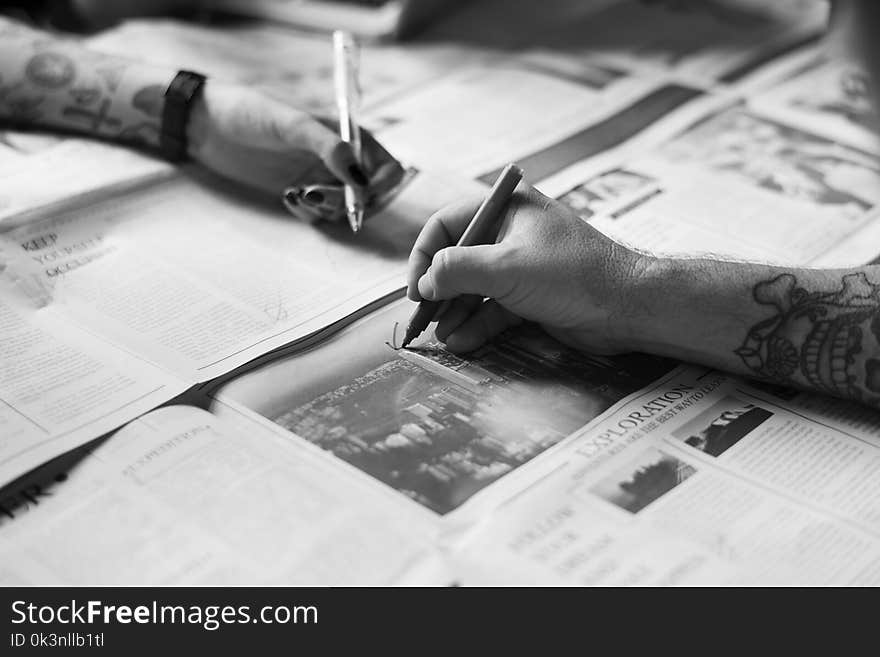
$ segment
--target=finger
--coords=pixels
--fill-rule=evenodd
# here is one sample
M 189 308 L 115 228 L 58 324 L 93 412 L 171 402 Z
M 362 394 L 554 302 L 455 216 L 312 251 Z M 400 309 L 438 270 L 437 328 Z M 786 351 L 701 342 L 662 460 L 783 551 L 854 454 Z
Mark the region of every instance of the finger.
M 363 191 L 369 184 L 369 177 L 357 160 L 352 146 L 331 132 L 332 136 L 335 140 L 334 144 L 329 141 L 321 150 L 316 150 L 327 168 L 342 181 L 359 191 Z
M 428 220 L 417 238 L 409 258 L 408 267 L 408 297 L 412 300 L 417 301 L 421 300 L 418 290 L 418 281 L 428 269 L 436 252 L 455 243 L 463 232 L 481 203 L 483 199 L 475 197 L 448 205 L 431 216 Z
M 304 188 L 300 196 L 300 202 L 304 205 L 315 211 L 327 216 L 332 216 L 341 215 L 344 211 L 344 192 L 342 187 L 330 185 L 311 185 Z
M 504 247 L 496 244 L 465 247 L 454 246 L 442 249 L 435 254 L 427 271 L 418 279 L 417 288 L 421 299 L 436 300 L 450 299 L 463 294 L 475 294 L 487 297 L 505 297 L 509 292 L 510 280 L 500 265 Z
M 283 199 L 285 207 L 297 218 L 307 220 L 311 223 L 319 220 L 323 220 L 335 222 L 340 220 L 344 215 L 344 206 L 341 188 L 328 185 L 310 185 L 305 187 L 291 186 L 284 190 Z
M 306 223 L 314 223 L 322 219 L 321 215 L 310 209 L 302 203 L 299 197 L 293 191 L 287 191 L 283 197 L 283 202 L 284 206 L 289 213 L 297 219 Z
M 314 119 L 309 115 L 295 111 L 288 119 L 287 128 L 281 131 L 282 136 L 287 135 L 287 144 L 293 148 L 305 148 L 316 154 L 330 171 L 340 180 L 360 191 L 369 184 L 369 178 L 358 162 L 351 144 L 343 141 L 337 132 L 324 123 Z
M 490 300 L 485 302 L 454 331 L 446 337 L 445 344 L 449 350 L 458 353 L 473 351 L 484 344 L 489 340 L 505 330 L 522 322 L 521 318 L 506 310 L 495 301 Z
M 435 330 L 435 334 L 438 339 L 445 342 L 449 335 L 457 329 L 483 304 L 484 298 L 478 295 L 464 295 L 449 302 L 445 312 L 437 314 L 437 325 Z

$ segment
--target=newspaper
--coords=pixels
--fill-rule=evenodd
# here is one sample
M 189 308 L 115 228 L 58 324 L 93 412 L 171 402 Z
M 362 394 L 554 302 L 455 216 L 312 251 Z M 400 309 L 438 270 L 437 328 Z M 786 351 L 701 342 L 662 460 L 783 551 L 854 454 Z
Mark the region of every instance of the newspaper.
M 749 103 L 762 113 L 793 126 L 816 132 L 854 148 L 880 154 L 880 138 L 877 131 L 878 119 L 870 95 L 868 74 L 859 63 L 839 56 L 835 57 L 820 48 L 809 49 L 795 57 L 789 58 L 786 74 L 781 78 L 762 79 L 758 89 L 750 95 Z
M 557 454 L 558 470 L 498 509 L 460 543 L 454 570 L 463 584 L 675 585 L 880 585 L 880 412 L 862 412 L 871 437 L 815 410 L 792 408 L 784 399 L 717 372 L 691 369 L 662 384 L 644 390 L 641 397 L 603 419 L 566 446 L 565 454 Z
M 0 131 L 0 229 L 24 223 L 37 212 L 49 212 L 56 208 L 75 202 L 79 202 L 150 180 L 162 178 L 170 173 L 171 165 L 121 146 L 106 144 L 97 141 L 70 137 L 62 138 L 36 133 L 22 133 L 14 131 Z M 51 180 L 47 179 L 46 171 L 52 171 Z
M 504 62 L 461 70 L 378 104 L 363 114 L 365 123 L 396 156 L 418 167 L 446 167 L 490 183 L 507 161 L 518 161 L 525 167 L 534 183 L 568 164 L 567 150 L 590 155 L 591 137 L 605 147 L 609 134 L 618 134 L 617 142 L 623 141 L 653 119 L 699 94 L 699 90 L 677 84 L 673 79 L 661 76 L 635 76 L 609 68 L 583 66 L 577 79 L 573 80 L 518 62 Z M 590 126 L 600 126 L 605 135 L 591 135 Z M 628 114 L 639 109 L 648 116 L 635 119 Z M 550 163 L 532 161 L 543 152 Z M 661 102 L 650 102 L 659 95 Z
M 0 374 L 0 425 L 16 428 L 0 442 L 0 481 L 5 482 L 49 458 L 114 428 L 197 384 L 213 379 L 281 346 L 294 344 L 401 294 L 410 247 L 426 218 L 439 207 L 483 187 L 443 173 L 415 174 L 390 202 L 368 218 L 366 230 L 355 239 L 343 223 L 314 226 L 294 221 L 279 208 L 267 208 L 180 177 L 29 221 L 23 226 L 0 233 L 0 254 L 6 266 L 0 277 L 0 341 L 4 367 Z
M 106 440 L 59 460 L 12 487 L 0 502 L 0 580 L 5 584 L 198 584 L 593 585 L 878 585 L 880 577 L 880 412 L 854 408 L 847 418 L 801 394 L 759 386 L 704 368 L 676 367 L 629 395 L 623 387 L 606 391 L 592 414 L 580 402 L 563 409 L 558 400 L 576 398 L 571 386 L 542 378 L 541 367 L 513 349 L 506 358 L 520 362 L 518 383 L 548 406 L 547 413 L 515 412 L 504 401 L 504 382 L 480 382 L 490 393 L 478 409 L 467 405 L 461 364 L 451 359 L 431 359 L 434 374 L 448 370 L 442 397 L 421 394 L 414 373 L 404 385 L 386 372 L 373 373 L 373 390 L 357 399 L 364 413 L 345 411 L 345 395 L 310 417 L 346 429 L 317 441 L 309 427 L 285 425 L 245 408 L 264 390 L 276 415 L 290 392 L 276 389 L 296 368 L 301 374 L 298 395 L 321 400 L 321 390 L 339 391 L 329 374 L 301 353 L 297 368 L 279 366 L 223 389 L 208 412 L 194 406 L 175 406 L 151 412 Z M 482 435 L 448 450 L 442 428 L 418 434 L 433 422 L 446 423 L 454 415 Z M 388 393 L 399 395 L 397 420 L 371 413 L 371 404 L 380 405 L 382 381 Z M 502 377 L 484 353 L 465 366 L 467 378 Z M 383 467 L 399 466 L 397 484 L 369 468 L 370 448 L 382 450 Z M 318 357 L 330 362 L 352 340 L 341 333 Z M 528 454 L 515 468 L 491 471 L 502 455 Z M 370 317 L 349 329 L 358 339 L 371 332 Z M 641 371 L 630 365 L 616 370 L 618 384 Z M 412 479 L 419 472 L 434 481 L 433 489 Z M 493 347 L 497 354 L 510 344 L 506 337 Z M 474 475 L 489 475 L 473 491 Z M 454 511 L 437 501 L 456 502 Z
M 786 123 L 781 115 L 768 113 L 761 95 L 745 98 L 728 93 L 708 96 L 657 123 L 637 148 L 634 144 L 572 166 L 541 183 L 542 191 L 558 198 L 612 238 L 646 251 L 672 256 L 699 255 L 781 264 L 838 267 L 864 264 L 877 256 L 880 161 L 876 153 L 848 145 L 818 119 L 811 125 Z
M 737 40 L 721 25 L 707 50 L 678 37 L 665 44 L 609 29 L 627 2 L 573 3 L 561 21 L 536 27 L 542 40 L 592 25 L 591 54 L 548 52 L 540 43 L 520 61 L 492 52 L 430 45 L 398 75 L 377 55 L 371 68 L 370 125 L 408 160 L 454 167 L 457 174 L 419 174 L 354 243 L 344 226 L 312 227 L 184 177 L 169 176 L 164 165 L 138 155 L 101 179 L 84 172 L 101 154 L 86 143 L 7 136 L 0 144 L 0 173 L 22 190 L 1 197 L 0 350 L 0 483 L 79 446 L 4 490 L 0 506 L 0 582 L 11 584 L 390 584 L 880 584 L 878 415 L 867 408 L 768 387 L 642 355 L 606 358 L 573 353 L 528 325 L 503 336 L 468 359 L 457 358 L 429 339 L 398 352 L 393 329 L 412 309 L 406 302 L 365 313 L 399 294 L 409 248 L 424 218 L 448 201 L 482 188 L 458 175 L 487 179 L 507 158 L 528 162 L 542 190 L 560 198 L 610 236 L 646 250 L 820 266 L 863 263 L 876 256 L 878 152 L 857 133 L 872 120 L 847 82 L 842 105 L 833 85 L 823 101 L 804 105 L 804 90 L 822 80 L 853 78 L 837 61 L 803 58 L 768 86 L 739 77 L 763 57 L 816 34 L 816 2 L 777 3 L 768 22 Z M 327 105 L 322 44 L 267 31 L 230 33 L 214 43 L 201 28 L 185 28 L 162 48 L 163 21 L 126 26 L 95 45 L 110 51 L 131 47 L 195 67 L 220 63 L 229 76 L 318 109 Z M 41 191 L 34 172 L 58 155 L 62 193 Z M 443 138 L 423 131 L 427 93 L 435 95 Z M 271 79 L 255 73 L 281 51 L 297 64 Z M 186 392 L 192 404 L 143 413 Z M 705 15 L 675 24 L 697 35 L 705 26 Z M 141 415 L 107 441 L 81 445 Z M 451 101 L 474 88 L 474 107 Z M 194 384 L 211 382 L 211 398 L 201 397 Z M 122 185 L 130 189 L 124 197 L 104 193 Z M 504 129 L 484 140 L 497 121 Z
M 150 413 L 126 426 L 109 440 L 84 448 L 42 468 L 10 489 L 0 504 L 0 582 L 7 586 L 46 583 L 73 585 L 217 585 L 317 585 L 346 584 L 375 585 L 392 583 L 431 551 L 431 529 L 407 508 L 390 508 L 383 496 L 303 449 L 281 441 L 248 419 L 219 418 L 193 406 L 170 406 Z
M 306 440 L 397 493 L 415 501 L 433 515 L 459 517 L 491 502 L 493 482 L 527 475 L 537 457 L 558 447 L 574 432 L 648 384 L 668 374 L 676 365 L 670 360 L 643 354 L 607 358 L 580 353 L 555 341 L 533 325 L 517 328 L 463 359 L 447 351 L 430 336 L 424 336 L 408 350 L 396 350 L 387 342 L 395 325 L 404 324 L 412 311 L 412 302 L 401 300 L 373 313 L 322 342 L 316 348 L 281 358 L 241 375 L 210 393 L 222 402 L 253 411 L 275 424 L 281 435 Z

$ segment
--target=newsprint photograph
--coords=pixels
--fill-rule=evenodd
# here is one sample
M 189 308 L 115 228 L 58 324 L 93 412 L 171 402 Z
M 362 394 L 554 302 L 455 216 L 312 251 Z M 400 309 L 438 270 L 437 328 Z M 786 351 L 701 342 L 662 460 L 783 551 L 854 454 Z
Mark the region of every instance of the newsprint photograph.
M 612 589 L 862 589 L 880 586 L 880 35 L 880 2 L 853 0 L 0 0 L 0 581 L 3 655 L 45 647 L 160 651 L 178 647 L 252 650 L 257 643 L 322 637 L 323 646 L 394 622 L 427 635 L 452 607 L 470 623 L 502 621 L 507 636 L 528 600 L 527 624 L 558 623 L 587 603 L 563 603 L 561 594 L 613 596 Z M 704 606 L 691 597 L 669 621 L 698 626 Z

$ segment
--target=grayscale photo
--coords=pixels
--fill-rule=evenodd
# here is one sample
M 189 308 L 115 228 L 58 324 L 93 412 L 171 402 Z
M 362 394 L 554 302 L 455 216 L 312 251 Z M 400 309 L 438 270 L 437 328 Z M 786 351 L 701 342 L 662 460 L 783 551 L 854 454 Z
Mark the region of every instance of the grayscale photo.
M 803 93 L 790 99 L 790 103 L 792 107 L 814 113 L 836 116 L 859 127 L 870 130 L 877 126 L 878 115 L 871 100 L 868 75 L 865 70 L 854 67 L 847 67 L 842 70 L 835 68 L 830 70 L 818 89 L 814 87 L 811 94 Z
M 559 200 L 570 208 L 579 216 L 585 220 L 590 220 L 595 214 L 617 214 L 633 207 L 663 191 L 658 185 L 658 181 L 651 177 L 634 171 L 623 169 L 614 169 L 594 177 L 560 196 Z
M 714 457 L 718 457 L 772 417 L 773 413 L 759 406 L 731 397 L 726 397 L 681 427 L 672 432 L 673 436 L 690 446 Z
M 6 600 L 9 647 L 108 648 L 109 653 L 250 653 L 321 641 L 312 652 L 334 654 L 354 635 L 371 651 L 384 620 L 431 637 L 448 612 L 434 588 L 454 588 L 467 641 L 524 615 L 537 632 L 559 627 L 561 604 L 521 605 L 513 589 L 551 599 L 564 586 L 880 587 L 880 282 L 880 3 L 862 0 L 0 0 L 0 598 Z M 485 588 L 493 600 L 477 609 L 468 588 Z M 372 600 L 390 587 L 402 590 L 385 605 Z M 687 607 L 688 627 L 709 627 Z
M 666 147 L 667 156 L 678 161 L 697 161 L 710 168 L 732 174 L 764 189 L 791 199 L 800 199 L 821 205 L 841 206 L 854 216 L 874 208 L 880 198 L 876 191 L 880 185 L 880 158 L 841 145 L 836 142 L 754 114 L 740 108 L 734 108 L 712 117 L 697 125 Z
M 580 353 L 559 343 L 533 324 L 508 330 L 478 350 L 460 357 L 433 340 L 412 349 L 395 351 L 388 346 L 377 355 L 378 364 L 364 371 L 358 367 L 359 356 L 349 356 L 343 384 L 330 383 L 326 390 L 299 382 L 291 384 L 285 400 L 269 402 L 269 395 L 244 394 L 238 398 L 295 435 L 308 440 L 433 511 L 444 514 L 454 510 L 481 489 L 554 446 L 619 401 L 667 373 L 675 363 L 644 355 L 605 357 Z M 286 397 L 276 389 L 271 396 Z
M 590 489 L 592 493 L 630 513 L 636 514 L 675 488 L 698 471 L 693 466 L 675 457 L 656 449 L 651 449 L 644 452 L 637 458 L 604 478 Z

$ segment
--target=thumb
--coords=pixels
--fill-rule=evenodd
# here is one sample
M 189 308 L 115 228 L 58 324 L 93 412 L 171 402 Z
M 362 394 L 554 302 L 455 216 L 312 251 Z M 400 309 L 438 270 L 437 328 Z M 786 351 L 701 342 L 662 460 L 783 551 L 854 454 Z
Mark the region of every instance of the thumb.
M 509 282 L 497 265 L 500 246 L 495 244 L 466 247 L 455 246 L 442 249 L 434 255 L 431 265 L 418 281 L 419 296 L 427 300 L 442 300 L 449 299 L 465 294 L 472 294 L 495 298 L 505 296 L 509 288 Z

